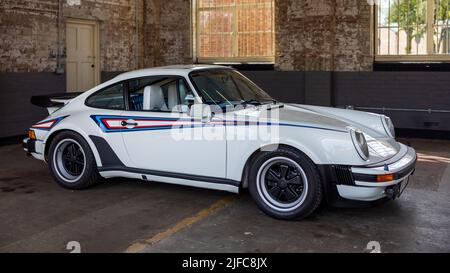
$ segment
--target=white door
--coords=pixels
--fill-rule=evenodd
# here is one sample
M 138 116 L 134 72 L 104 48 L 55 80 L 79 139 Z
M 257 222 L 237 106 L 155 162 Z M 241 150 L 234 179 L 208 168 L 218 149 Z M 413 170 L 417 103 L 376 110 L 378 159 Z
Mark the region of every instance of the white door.
M 67 85 L 67 92 L 85 91 L 95 86 L 99 82 L 97 59 L 98 58 L 97 53 L 98 44 L 96 24 L 94 22 L 72 21 L 68 21 L 66 27 L 66 50 L 67 54 L 66 63 Z
M 130 111 L 123 117 L 122 132 L 124 144 L 128 152 L 129 157 L 135 168 L 163 172 L 167 172 L 169 176 L 186 175 L 202 176 L 220 178 L 226 178 L 226 152 L 225 127 L 221 125 L 215 125 L 210 122 L 193 121 L 188 114 L 182 112 L 187 110 L 187 102 L 183 100 L 189 91 L 184 79 L 172 79 L 158 83 L 134 84 L 130 82 Z M 203 137 L 204 133 L 209 135 L 208 141 Z M 214 137 L 211 137 L 211 131 L 214 131 Z

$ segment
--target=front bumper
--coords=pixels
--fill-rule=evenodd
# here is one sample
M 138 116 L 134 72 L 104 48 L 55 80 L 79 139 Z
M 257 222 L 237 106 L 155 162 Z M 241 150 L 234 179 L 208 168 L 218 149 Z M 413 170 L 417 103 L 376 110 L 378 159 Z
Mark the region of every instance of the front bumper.
M 361 167 L 352 166 L 332 165 L 322 169 L 322 174 L 325 181 L 329 181 L 326 183 L 327 199 L 332 203 L 348 200 L 369 202 L 387 198 L 392 199 L 399 197 L 407 185 L 410 177 L 414 172 L 417 158 L 415 150 L 407 146 L 402 146 L 403 150 L 395 157 L 387 161 L 374 165 Z M 382 182 L 377 182 L 377 177 L 381 175 L 392 175 L 393 179 Z

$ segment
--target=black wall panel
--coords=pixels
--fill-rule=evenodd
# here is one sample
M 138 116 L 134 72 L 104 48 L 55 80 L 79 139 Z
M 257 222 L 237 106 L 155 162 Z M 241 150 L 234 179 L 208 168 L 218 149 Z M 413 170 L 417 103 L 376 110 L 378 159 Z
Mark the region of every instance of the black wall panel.
M 30 96 L 38 94 L 48 94 L 60 92 L 64 92 L 66 89 L 65 75 L 57 75 L 53 73 L 0 73 L 0 138 L 18 135 L 26 134 L 27 129 L 36 122 L 47 116 L 48 113 L 46 109 L 35 106 L 30 103 Z
M 441 130 L 450 131 L 450 72 L 362 72 L 358 73 L 350 72 L 336 72 L 334 78 L 333 94 L 335 106 L 342 107 L 349 105 L 353 105 L 357 110 L 358 107 L 367 108 L 382 108 L 380 109 L 365 109 L 368 111 L 383 113 L 389 116 L 393 119 L 395 125 L 400 128 Z

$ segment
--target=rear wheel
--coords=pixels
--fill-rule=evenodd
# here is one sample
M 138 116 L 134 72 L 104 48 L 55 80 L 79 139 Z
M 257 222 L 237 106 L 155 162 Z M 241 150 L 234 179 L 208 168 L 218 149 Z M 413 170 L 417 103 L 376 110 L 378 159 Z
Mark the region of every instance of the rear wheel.
M 102 179 L 98 172 L 94 156 L 87 142 L 78 134 L 74 132 L 68 131 L 59 134 L 54 138 L 50 145 L 48 160 L 50 170 L 56 182 L 65 188 L 74 189 L 83 189 L 97 184 Z
M 251 168 L 249 180 L 249 191 L 255 201 L 261 210 L 267 214 L 276 218 L 290 220 L 303 218 L 309 215 L 317 208 L 321 201 L 322 197 L 322 190 L 320 177 L 315 165 L 307 156 L 299 152 L 286 148 L 280 148 L 273 152 L 264 152 L 258 155 Z

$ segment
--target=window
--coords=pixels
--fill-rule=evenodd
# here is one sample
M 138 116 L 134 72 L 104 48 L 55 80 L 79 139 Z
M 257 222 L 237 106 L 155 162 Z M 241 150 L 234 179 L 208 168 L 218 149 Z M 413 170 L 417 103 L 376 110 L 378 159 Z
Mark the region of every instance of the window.
M 120 110 L 124 110 L 124 101 L 123 90 L 124 86 L 122 82 L 111 86 L 99 91 L 88 97 L 86 101 L 86 105 L 92 107 L 105 109 Z
M 192 94 L 184 79 L 179 77 L 148 77 L 146 78 L 142 78 L 131 80 L 129 82 L 129 97 L 130 105 L 129 109 L 132 111 L 147 111 L 170 112 L 187 112 L 189 102 L 185 99 L 187 94 Z
M 437 60 L 450 60 L 450 0 L 379 0 L 376 10 L 376 60 L 416 60 L 420 61 Z
M 194 22 L 196 35 L 196 57 L 199 62 L 274 62 L 274 0 L 196 0 L 194 5 L 196 22 Z

